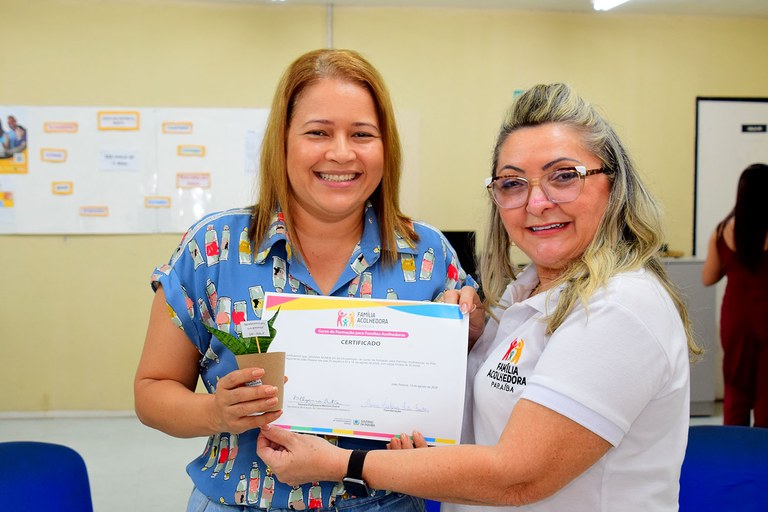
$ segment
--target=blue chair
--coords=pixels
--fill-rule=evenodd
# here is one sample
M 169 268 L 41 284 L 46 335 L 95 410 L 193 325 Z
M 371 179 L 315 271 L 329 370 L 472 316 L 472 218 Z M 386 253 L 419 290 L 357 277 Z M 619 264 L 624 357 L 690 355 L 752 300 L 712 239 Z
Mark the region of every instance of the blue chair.
M 76 451 L 68 447 L 54 443 L 22 441 L 23 442 L 0 442 L 0 511 L 37 512 L 43 510 L 54 510 L 58 512 L 93 512 L 93 508 L 88 475 L 84 460 Z
M 736 426 L 708 425 L 689 426 L 689 438 L 680 478 L 680 512 L 768 512 L 768 429 Z

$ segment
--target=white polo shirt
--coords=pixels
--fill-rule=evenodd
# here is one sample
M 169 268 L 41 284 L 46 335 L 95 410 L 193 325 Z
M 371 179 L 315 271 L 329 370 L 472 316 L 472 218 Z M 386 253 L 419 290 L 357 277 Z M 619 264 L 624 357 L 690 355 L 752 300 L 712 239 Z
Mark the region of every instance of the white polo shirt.
M 614 276 L 605 288 L 595 291 L 586 309 L 579 303 L 553 335 L 546 335 L 544 318 L 548 303 L 551 312 L 557 302 L 559 290 L 526 298 L 538 279 L 533 268 L 529 267 L 506 290 L 501 302 L 512 306 L 495 311 L 499 322 L 490 320 L 483 334 L 469 355 L 467 397 L 463 442 L 490 445 L 497 442 L 517 401 L 522 397 L 554 410 L 591 430 L 614 446 L 597 463 L 557 493 L 537 503 L 520 508 L 477 507 L 443 504 L 443 511 L 557 511 L 624 512 L 674 511 L 678 509 L 679 476 L 686 445 L 689 420 L 689 364 L 687 342 L 682 323 L 670 297 L 652 274 L 642 270 Z

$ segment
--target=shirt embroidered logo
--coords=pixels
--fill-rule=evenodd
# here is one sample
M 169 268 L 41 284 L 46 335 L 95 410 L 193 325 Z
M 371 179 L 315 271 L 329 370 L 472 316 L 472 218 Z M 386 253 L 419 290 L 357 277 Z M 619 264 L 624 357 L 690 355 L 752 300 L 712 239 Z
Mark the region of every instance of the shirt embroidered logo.
M 525 342 L 522 338 L 515 338 L 510 344 L 509 348 L 501 360 L 512 362 L 511 363 L 516 365 L 520 359 Z

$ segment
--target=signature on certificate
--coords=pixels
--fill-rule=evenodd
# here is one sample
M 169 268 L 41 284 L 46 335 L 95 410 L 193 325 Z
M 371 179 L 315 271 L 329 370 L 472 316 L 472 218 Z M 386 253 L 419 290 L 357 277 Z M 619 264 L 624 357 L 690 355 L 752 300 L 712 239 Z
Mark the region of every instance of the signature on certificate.
M 428 408 L 419 404 L 411 404 L 405 401 L 395 403 L 394 401 L 386 400 L 381 403 L 368 399 L 360 405 L 363 408 L 371 408 L 380 409 L 389 412 L 399 412 L 404 411 L 426 413 L 430 412 Z
M 303 395 L 293 395 L 291 400 L 300 406 L 307 407 L 333 409 L 344 407 L 347 405 L 342 403 L 335 399 L 331 399 L 327 398 L 319 399 L 307 397 Z

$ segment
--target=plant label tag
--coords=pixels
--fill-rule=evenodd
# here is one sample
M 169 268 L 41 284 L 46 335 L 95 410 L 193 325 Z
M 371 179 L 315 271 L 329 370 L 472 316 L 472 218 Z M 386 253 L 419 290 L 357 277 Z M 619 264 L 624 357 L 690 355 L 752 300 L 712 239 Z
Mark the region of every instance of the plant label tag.
M 244 338 L 261 337 L 270 337 L 268 322 L 263 320 L 253 320 L 251 321 L 245 321 L 241 322 L 242 335 Z

